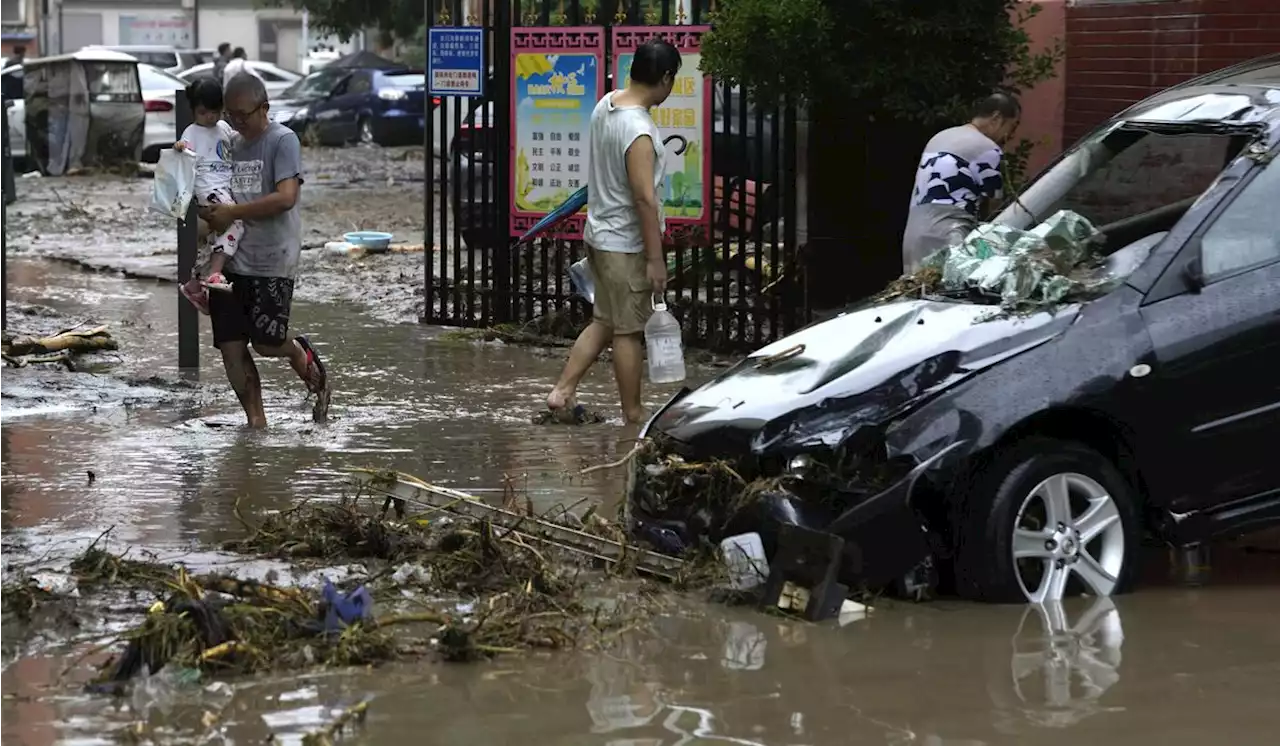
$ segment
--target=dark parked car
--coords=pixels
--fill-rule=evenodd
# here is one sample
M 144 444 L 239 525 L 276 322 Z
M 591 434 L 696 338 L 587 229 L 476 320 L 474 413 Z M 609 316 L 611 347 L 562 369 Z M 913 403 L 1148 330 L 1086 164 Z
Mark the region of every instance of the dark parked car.
M 388 145 L 422 142 L 426 109 L 425 78 L 423 72 L 404 69 L 339 68 L 327 67 L 310 74 L 290 87 L 271 103 L 271 113 L 275 121 L 290 127 L 307 141 L 323 145 L 341 145 L 355 141 Z
M 891 587 L 931 566 L 963 596 L 987 601 L 1051 601 L 1081 592 L 1104 597 L 1132 586 L 1140 543 L 1149 538 L 1183 547 L 1280 523 L 1280 161 L 1280 54 L 1218 72 L 1162 92 L 1126 110 L 1067 151 L 994 220 L 1024 230 L 1064 208 L 1080 214 L 1098 228 L 1114 283 L 1031 314 L 999 314 L 978 298 L 930 296 L 863 304 L 759 350 L 695 391 L 683 390 L 660 410 L 642 431 L 661 451 L 638 465 L 628 506 L 634 532 L 670 549 L 757 530 L 771 559 L 791 538 L 838 535 L 846 541 L 838 569 L 842 584 Z M 754 488 L 740 501 L 714 502 L 710 493 L 663 486 L 659 476 L 678 455 L 685 463 L 722 461 Z

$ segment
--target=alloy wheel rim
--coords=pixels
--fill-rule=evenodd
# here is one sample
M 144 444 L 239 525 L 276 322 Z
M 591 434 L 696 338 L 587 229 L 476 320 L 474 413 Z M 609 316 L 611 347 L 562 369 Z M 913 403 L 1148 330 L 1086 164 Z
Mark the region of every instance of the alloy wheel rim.
M 1027 600 L 1033 603 L 1059 601 L 1075 588 L 1095 597 L 1109 596 L 1114 592 L 1123 567 L 1126 541 L 1118 507 L 1114 499 L 1102 485 L 1090 477 L 1076 473 L 1061 473 L 1047 478 L 1031 490 L 1020 506 L 1013 530 L 1012 553 L 1019 584 Z
M 370 143 L 373 139 L 371 123 L 367 120 L 363 120 L 361 124 L 360 132 L 361 140 L 366 143 Z

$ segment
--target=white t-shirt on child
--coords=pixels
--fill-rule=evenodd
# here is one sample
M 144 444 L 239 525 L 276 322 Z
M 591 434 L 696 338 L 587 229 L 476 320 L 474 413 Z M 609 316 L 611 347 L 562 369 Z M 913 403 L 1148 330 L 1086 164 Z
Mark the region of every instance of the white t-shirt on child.
M 195 124 L 189 125 L 183 133 L 182 139 L 188 148 L 198 156 L 198 160 L 195 171 L 196 200 L 203 201 L 214 191 L 229 191 L 233 172 L 231 153 L 232 142 L 235 132 L 226 121 L 220 120 L 212 128 Z

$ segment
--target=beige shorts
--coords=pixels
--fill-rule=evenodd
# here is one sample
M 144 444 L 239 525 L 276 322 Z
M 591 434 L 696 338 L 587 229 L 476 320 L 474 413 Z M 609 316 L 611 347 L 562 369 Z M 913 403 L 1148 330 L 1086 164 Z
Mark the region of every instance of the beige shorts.
M 612 329 L 615 334 L 630 334 L 641 333 L 653 312 L 653 300 L 652 285 L 647 276 L 647 266 L 644 252 L 628 253 L 601 251 L 588 246 L 588 261 L 594 280 L 595 289 L 594 320 Z

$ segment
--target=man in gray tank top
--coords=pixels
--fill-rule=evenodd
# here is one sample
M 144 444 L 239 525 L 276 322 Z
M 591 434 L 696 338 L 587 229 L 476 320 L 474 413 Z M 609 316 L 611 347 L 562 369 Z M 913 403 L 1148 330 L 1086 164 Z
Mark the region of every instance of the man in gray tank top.
M 301 225 L 298 203 L 302 179 L 300 141 L 293 131 L 268 119 L 268 98 L 261 79 L 243 72 L 231 78 L 224 93 L 225 115 L 238 134 L 232 146 L 233 177 L 231 187 L 235 203 L 214 205 L 202 209 L 202 215 L 215 231 L 239 218 L 246 228 L 235 255 L 229 258 L 223 270 L 232 290 L 210 292 L 209 302 L 214 345 L 220 350 L 228 378 L 244 409 L 250 427 L 265 427 L 260 378 L 249 347 L 263 357 L 286 358 L 316 399 L 312 418 L 319 423 L 327 418 L 331 388 L 325 365 L 305 335 L 289 336 L 289 321 L 293 291 L 301 250 Z
M 1001 92 L 990 95 L 976 106 L 970 123 L 938 132 L 926 145 L 917 169 L 903 244 L 904 272 L 909 274 L 918 270 L 923 260 L 938 250 L 959 243 L 967 233 L 978 225 L 984 200 L 999 198 L 1004 187 L 1001 169 L 1002 147 L 1018 126 L 1021 110 L 1019 102 L 1012 95 Z

